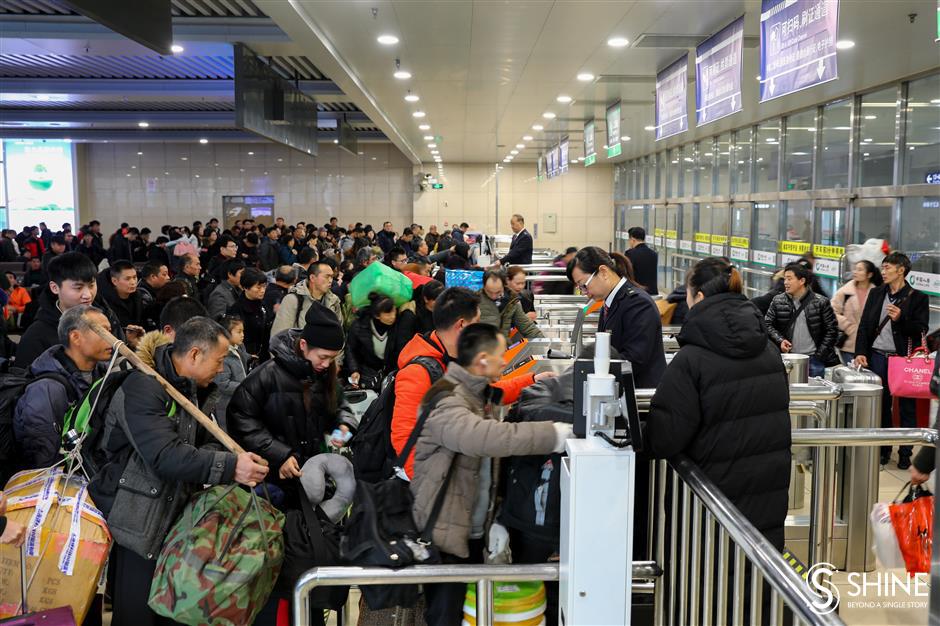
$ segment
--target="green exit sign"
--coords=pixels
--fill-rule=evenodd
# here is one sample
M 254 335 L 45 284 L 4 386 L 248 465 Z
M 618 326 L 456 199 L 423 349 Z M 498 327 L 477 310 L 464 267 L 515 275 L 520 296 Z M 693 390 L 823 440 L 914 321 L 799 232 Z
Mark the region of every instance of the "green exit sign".
M 444 187 L 445 186 L 441 183 L 433 183 L 432 185 L 432 189 L 443 189 Z

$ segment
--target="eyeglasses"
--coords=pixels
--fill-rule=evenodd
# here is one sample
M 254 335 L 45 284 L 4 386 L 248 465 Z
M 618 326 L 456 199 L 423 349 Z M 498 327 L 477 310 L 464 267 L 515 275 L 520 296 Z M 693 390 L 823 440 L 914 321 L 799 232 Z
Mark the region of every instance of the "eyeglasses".
M 596 271 L 591 274 L 586 281 L 577 285 L 578 288 L 582 293 L 586 291 L 594 277 L 595 277 L 597 273 Z

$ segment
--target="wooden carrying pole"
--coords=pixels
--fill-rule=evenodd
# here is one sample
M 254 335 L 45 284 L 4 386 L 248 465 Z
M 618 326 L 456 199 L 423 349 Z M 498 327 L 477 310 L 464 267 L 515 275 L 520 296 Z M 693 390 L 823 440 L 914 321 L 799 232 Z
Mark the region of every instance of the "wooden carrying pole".
M 154 378 L 164 389 L 185 411 L 191 415 L 231 452 L 235 454 L 240 454 L 245 452 L 218 424 L 205 414 L 194 404 L 151 367 L 142 361 L 138 355 L 109 332 L 97 324 L 92 323 L 91 327 L 98 335 L 112 346 L 117 346 L 117 350 L 137 369 L 145 374 Z

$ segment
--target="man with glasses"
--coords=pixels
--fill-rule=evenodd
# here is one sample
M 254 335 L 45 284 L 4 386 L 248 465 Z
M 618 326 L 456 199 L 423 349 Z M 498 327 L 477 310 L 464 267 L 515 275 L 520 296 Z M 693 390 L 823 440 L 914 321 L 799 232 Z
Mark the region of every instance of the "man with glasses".
M 866 301 L 857 332 L 855 364 L 869 368 L 882 379 L 883 385 L 881 426 L 892 427 L 892 399 L 888 386 L 888 357 L 895 354 L 907 355 L 910 346 L 919 346 L 929 326 L 929 301 L 927 296 L 909 285 L 905 279 L 911 268 L 911 260 L 901 252 L 892 252 L 884 258 L 880 269 L 885 284 L 871 289 Z M 913 398 L 899 398 L 900 426 L 906 428 L 916 428 L 916 404 Z M 900 446 L 898 457 L 898 469 L 908 469 L 911 465 L 912 446 Z M 891 446 L 882 446 L 881 451 L 881 464 L 886 465 L 891 457 Z
M 398 272 L 402 272 L 407 262 L 407 254 L 404 248 L 398 245 L 394 245 L 386 254 L 384 260 L 385 264 Z
M 332 311 L 341 324 L 343 320 L 341 300 L 331 290 L 333 280 L 336 274 L 336 263 L 330 259 L 324 258 L 311 264 L 307 280 L 300 283 L 291 288 L 281 302 L 271 330 L 272 338 L 279 333 L 287 329 L 302 327 L 306 315 L 313 303 L 317 303 Z
M 220 271 L 221 266 L 227 261 L 236 258 L 238 254 L 238 245 L 234 238 L 228 235 L 224 235 L 218 240 L 219 254 L 210 259 L 207 269 L 207 274 L 213 278 L 218 283 L 224 282 L 226 278 Z

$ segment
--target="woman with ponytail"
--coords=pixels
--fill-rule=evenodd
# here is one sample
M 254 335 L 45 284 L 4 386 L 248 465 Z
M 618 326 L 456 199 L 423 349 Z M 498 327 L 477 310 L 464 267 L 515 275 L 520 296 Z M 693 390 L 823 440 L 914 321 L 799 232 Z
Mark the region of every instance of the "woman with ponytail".
M 596 301 L 604 302 L 597 331 L 611 332 L 611 347 L 631 362 L 636 386 L 642 388 L 656 387 L 666 368 L 662 339 L 662 327 L 660 314 L 650 295 L 633 278 L 633 271 L 629 260 L 621 254 L 608 253 L 597 247 L 587 247 L 578 251 L 569 267 L 569 278 L 581 291 Z
M 744 297 L 740 273 L 724 258 L 712 257 L 700 261 L 690 270 L 687 280 L 687 300 L 690 311 L 678 338 L 680 349 L 668 367 L 653 397 L 647 424 L 648 451 L 655 458 L 670 458 L 680 453 L 686 454 L 780 551 L 783 547 L 790 469 L 790 443 L 789 390 L 786 372 L 777 347 L 770 341 L 757 308 Z

